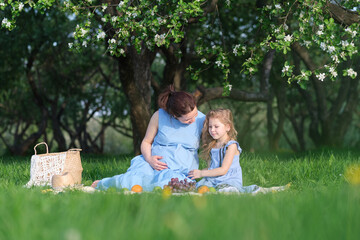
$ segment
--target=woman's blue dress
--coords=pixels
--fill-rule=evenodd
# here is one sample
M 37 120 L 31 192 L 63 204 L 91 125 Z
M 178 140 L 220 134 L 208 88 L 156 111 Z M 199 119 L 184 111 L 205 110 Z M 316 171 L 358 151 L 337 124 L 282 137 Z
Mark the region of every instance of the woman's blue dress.
M 187 178 L 188 172 L 199 167 L 198 151 L 201 133 L 205 115 L 198 110 L 198 115 L 192 124 L 184 124 L 179 121 L 170 115 L 164 109 L 159 109 L 159 113 L 158 132 L 154 139 L 152 146 L 152 155 L 156 155 L 164 157 L 159 161 L 166 162 L 168 169 L 158 171 L 153 169 L 148 162 L 144 159 L 142 155 L 137 156 L 131 160 L 131 165 L 126 173 L 107 178 L 102 179 L 97 185 L 96 189 L 105 190 L 110 187 L 114 187 L 118 189 L 125 188 L 131 189 L 133 185 L 138 185 L 142 186 L 144 191 L 152 191 L 155 186 L 163 187 L 173 178 L 177 177 L 179 181 Z
M 213 177 L 206 177 L 202 179 L 197 183 L 197 187 L 204 185 L 217 188 L 217 190 L 221 191 L 224 189 L 235 189 L 236 192 L 253 193 L 259 190 L 259 187 L 256 185 L 247 186 L 243 186 L 242 175 L 242 171 L 239 160 L 240 155 L 242 151 L 237 141 L 230 140 L 223 148 L 215 148 L 211 149 L 211 161 L 210 165 L 209 170 L 214 169 L 220 167 L 225 156 L 228 146 L 235 143 L 240 153 L 239 155 L 235 155 L 231 165 L 228 171 L 225 175 Z

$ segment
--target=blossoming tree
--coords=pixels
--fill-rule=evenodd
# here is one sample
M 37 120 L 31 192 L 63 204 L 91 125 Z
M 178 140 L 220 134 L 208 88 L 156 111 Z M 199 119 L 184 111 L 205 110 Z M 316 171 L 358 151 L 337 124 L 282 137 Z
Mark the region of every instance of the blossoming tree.
M 76 1 L 72 0 L 10 1 L 0 0 L 2 27 L 11 30 L 16 26 L 16 17 L 30 7 L 43 12 L 53 7 L 69 12 L 69 17 L 79 18 L 79 23 L 74 30 L 74 41 L 69 43 L 69 48 L 78 52 L 96 42 L 105 42 L 107 49 L 107 53 L 113 56 L 119 64 L 119 73 L 122 86 L 131 106 L 131 118 L 133 126 L 134 145 L 137 150 L 146 130 L 147 123 L 150 118 L 151 86 L 156 87 L 152 80 L 151 66 L 157 53 L 161 52 L 166 60 L 163 85 L 174 82 L 176 87 L 181 88 L 185 69 L 190 72 L 193 79 L 199 79 L 210 67 L 221 70 L 224 87 L 206 88 L 199 88 L 198 103 L 225 96 L 244 101 L 266 101 L 271 105 L 269 93 L 272 69 L 279 69 L 272 64 L 275 60 L 282 66 L 280 70 L 282 78 L 291 85 L 296 85 L 303 96 L 307 95 L 306 88 L 313 87 L 316 100 L 306 97 L 310 119 L 311 135 L 314 141 L 326 142 L 333 127 L 330 122 L 339 115 L 341 109 L 346 109 L 345 113 L 351 112 L 357 99 L 354 92 L 338 91 L 338 101 L 330 107 L 327 106 L 324 83 L 346 77 L 339 89 L 357 90 L 357 67 L 351 60 L 358 55 L 359 37 L 359 0 L 340 1 L 314 0 L 269 1 L 259 0 L 252 7 L 257 13 L 248 29 L 257 33 L 253 38 L 244 41 L 234 42 L 230 51 L 224 44 L 214 44 L 215 41 L 197 41 L 194 51 L 197 55 L 197 63 L 184 61 L 192 47 L 187 40 L 187 34 L 194 27 L 198 36 L 212 28 L 208 20 L 211 13 L 219 16 L 224 9 L 240 7 L 250 1 L 187 0 L 173 1 L 96 0 Z M 231 65 L 237 57 L 243 64 L 239 71 L 249 79 L 255 77 L 259 80 L 258 91 L 253 92 L 241 91 L 233 81 L 230 85 Z M 234 21 L 235 17 L 227 16 L 227 21 Z M 321 57 L 311 55 L 318 54 L 321 49 Z M 345 128 L 346 122 L 339 124 Z M 299 57 L 294 59 L 293 52 Z M 220 28 L 219 35 L 224 35 Z

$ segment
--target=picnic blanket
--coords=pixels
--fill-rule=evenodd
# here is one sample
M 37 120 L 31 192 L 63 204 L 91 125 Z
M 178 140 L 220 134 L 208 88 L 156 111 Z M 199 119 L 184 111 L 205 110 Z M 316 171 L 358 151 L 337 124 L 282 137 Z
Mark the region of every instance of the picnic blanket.
M 286 190 L 290 188 L 291 184 L 289 182 L 289 184 L 282 186 L 277 186 L 268 188 L 260 187 L 255 191 L 250 193 L 238 192 L 219 192 L 221 191 L 211 192 L 202 193 L 194 192 L 188 192 L 174 193 L 170 192 L 166 193 L 165 191 L 159 192 L 150 192 L 146 191 L 139 193 L 131 191 L 126 191 L 118 192 L 116 193 L 128 195 L 132 194 L 153 193 L 155 194 L 158 193 L 166 194 L 176 196 L 192 195 L 197 196 L 218 194 L 216 195 L 254 195 L 261 194 L 274 193 Z M 69 191 L 79 191 L 88 193 L 103 192 L 92 187 L 80 184 L 75 186 L 60 188 L 55 188 L 43 189 L 42 192 L 45 193 L 52 193 L 56 194 Z

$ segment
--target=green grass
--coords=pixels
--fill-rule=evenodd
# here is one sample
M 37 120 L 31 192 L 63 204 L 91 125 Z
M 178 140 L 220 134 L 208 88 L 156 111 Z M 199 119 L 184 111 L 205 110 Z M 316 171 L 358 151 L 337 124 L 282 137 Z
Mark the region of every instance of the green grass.
M 0 157 L 0 239 L 66 239 L 71 240 L 90 239 L 255 239 L 357 239 L 360 235 L 360 186 L 349 185 L 344 177 L 344 170 L 352 164 L 360 164 L 360 154 L 352 152 L 335 152 L 327 151 L 294 155 L 256 154 L 244 153 L 241 158 L 244 185 L 255 184 L 266 187 L 286 184 L 291 182 L 291 188 L 287 191 L 267 194 L 234 196 L 232 195 L 174 196 L 165 199 L 161 194 L 147 193 L 128 195 L 111 192 L 104 192 L 92 194 L 74 191 L 55 195 L 51 193 L 42 193 L 40 188 L 26 189 L 22 187 L 29 179 L 30 157 Z M 129 167 L 131 157 L 96 156 L 82 155 L 83 170 L 83 183 L 88 186 L 93 180 L 122 173 Z

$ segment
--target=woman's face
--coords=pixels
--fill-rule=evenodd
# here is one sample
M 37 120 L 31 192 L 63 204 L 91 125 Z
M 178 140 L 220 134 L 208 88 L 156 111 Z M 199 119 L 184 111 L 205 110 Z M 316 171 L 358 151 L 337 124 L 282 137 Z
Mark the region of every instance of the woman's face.
M 190 124 L 194 122 L 195 122 L 195 118 L 197 117 L 198 113 L 197 107 L 195 107 L 192 111 L 187 114 L 183 115 L 182 116 L 177 118 L 180 122 L 186 124 Z

